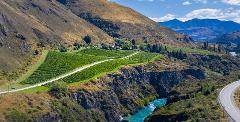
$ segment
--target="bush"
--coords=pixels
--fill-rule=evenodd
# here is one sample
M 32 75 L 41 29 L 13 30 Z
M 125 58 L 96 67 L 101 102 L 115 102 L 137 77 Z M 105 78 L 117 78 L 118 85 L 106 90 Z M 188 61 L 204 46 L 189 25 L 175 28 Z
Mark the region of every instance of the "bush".
M 92 41 L 91 37 L 88 35 L 83 38 L 83 39 L 87 45 L 90 45 Z
M 67 48 L 63 46 L 62 45 L 59 49 L 60 52 L 67 52 Z
M 51 94 L 56 97 L 59 98 L 66 96 L 68 95 L 66 94 L 70 94 L 69 93 L 66 83 L 62 82 L 56 82 L 52 84 L 50 90 L 50 94 Z
M 128 50 L 132 49 L 132 45 L 128 43 L 123 44 L 121 47 L 123 50 Z
M 215 90 L 215 87 L 213 85 L 209 84 L 202 84 L 201 87 L 202 94 L 206 96 L 210 94 L 211 94 L 211 92 Z
M 15 109 L 14 109 L 12 110 L 11 110 L 9 114 L 7 116 L 7 120 L 11 122 L 25 122 L 29 121 L 29 119 L 28 115 Z
M 74 48 L 74 50 L 79 50 L 81 48 L 81 44 L 77 42 L 73 44 Z

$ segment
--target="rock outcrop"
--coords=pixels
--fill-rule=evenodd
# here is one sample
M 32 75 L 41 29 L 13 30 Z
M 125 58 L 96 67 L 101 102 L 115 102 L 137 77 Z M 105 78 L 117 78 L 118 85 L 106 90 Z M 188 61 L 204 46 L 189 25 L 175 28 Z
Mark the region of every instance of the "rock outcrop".
M 89 82 L 87 86 L 71 93 L 70 96 L 71 100 L 86 110 L 86 111 L 91 110 L 96 110 L 100 113 L 105 115 L 103 120 L 106 120 L 112 122 L 116 122 L 120 121 L 122 115 L 129 114 L 136 112 L 141 106 L 156 98 L 163 98 L 167 97 L 170 90 L 173 86 L 178 84 L 184 80 L 188 79 L 189 77 L 199 79 L 203 79 L 205 78 L 204 74 L 201 70 L 197 69 L 184 69 L 177 71 L 161 71 L 157 72 L 145 71 L 143 66 L 137 66 L 135 67 L 126 67 L 121 69 L 118 73 L 114 73 L 106 75 L 106 76 L 101 78 L 96 81 Z M 47 122 L 49 117 L 51 118 L 55 118 L 55 120 L 62 120 L 61 116 L 56 114 L 55 117 L 50 117 L 52 116 L 45 117 Z M 100 86 L 97 90 L 97 88 L 93 89 L 93 88 L 93 87 Z M 87 90 L 89 86 L 92 90 Z

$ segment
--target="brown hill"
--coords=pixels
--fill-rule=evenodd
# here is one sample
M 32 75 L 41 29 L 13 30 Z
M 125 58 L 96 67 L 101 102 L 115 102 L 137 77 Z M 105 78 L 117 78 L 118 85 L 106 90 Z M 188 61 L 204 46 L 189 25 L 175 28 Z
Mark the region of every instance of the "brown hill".
M 229 44 L 227 43 L 232 43 L 239 44 L 240 46 L 240 31 L 235 31 L 237 32 L 233 32 L 225 34 L 216 39 L 217 42 L 225 43 Z
M 70 11 L 66 10 L 64 6 L 54 0 L 1 0 L 0 3 L 0 71 L 11 71 L 14 69 L 21 67 L 26 58 L 29 58 L 32 53 L 36 48 L 40 48 L 45 46 L 50 45 L 50 47 L 56 47 L 63 44 L 69 45 L 77 41 L 81 41 L 82 37 L 87 35 L 91 35 L 94 43 L 103 41 L 108 43 L 112 42 L 112 38 L 100 29 L 82 19 L 78 17 Z
M 108 0 L 57 0 L 60 2 L 70 9 L 73 13 L 95 25 L 103 30 L 113 37 L 124 37 L 137 40 L 139 42 L 143 42 L 160 43 L 175 44 L 173 45 L 182 44 L 186 44 L 185 41 L 190 41 L 184 36 L 179 34 L 167 28 L 161 27 L 158 26 L 157 23 L 142 15 L 129 8 L 122 6 Z
M 131 9 L 106 0 L 58 0 L 59 2 L 55 0 L 0 0 L 0 80 L 2 79 L 1 74 L 5 74 L 5 72 L 10 72 L 27 65 L 25 60 L 31 61 L 31 59 L 35 50 L 40 50 L 43 48 L 57 48 L 61 45 L 70 45 L 77 41 L 82 42 L 82 38 L 87 35 L 91 36 L 94 44 L 101 43 L 112 43 L 113 41 L 112 37 L 122 37 L 136 40 L 139 43 L 145 42 L 150 43 L 157 43 L 177 45 L 189 45 L 189 38 L 164 27 L 159 27 L 155 22 Z

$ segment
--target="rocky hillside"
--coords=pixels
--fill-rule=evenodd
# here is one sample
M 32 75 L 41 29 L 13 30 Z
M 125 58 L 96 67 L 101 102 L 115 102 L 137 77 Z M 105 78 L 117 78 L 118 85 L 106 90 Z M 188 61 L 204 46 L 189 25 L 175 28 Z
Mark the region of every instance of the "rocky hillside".
M 168 27 L 173 29 L 177 31 L 178 32 L 186 34 L 197 40 L 201 41 L 202 40 L 211 40 L 219 36 L 229 32 L 232 32 L 240 30 L 240 24 L 232 21 L 222 21 L 215 19 L 194 19 L 184 22 L 183 22 L 179 20 L 175 19 L 165 22 L 158 23 L 160 24 L 160 25 Z
M 134 113 L 139 108 L 145 105 L 150 101 L 158 97 L 166 97 L 172 87 L 177 84 L 187 79 L 204 79 L 205 77 L 204 73 L 199 69 L 191 67 L 179 61 L 160 61 L 160 60 L 150 64 L 131 67 L 126 67 L 114 73 L 110 73 L 93 81 L 72 86 L 66 91 L 60 87 L 61 90 L 55 91 L 53 90 L 48 93 L 22 93 L 3 96 L 0 97 L 0 107 L 1 105 L 0 114 L 0 121 L 8 120 L 9 121 L 19 120 L 24 121 L 41 121 L 45 122 L 56 121 L 71 121 L 92 122 L 96 121 L 103 122 L 107 121 L 112 122 L 119 122 L 121 117 L 119 116 L 129 113 Z M 162 62 L 166 65 L 163 68 Z
M 53 0 L 17 0 L 19 1 L 11 0 L 1 0 L 0 3 L 0 70 L 11 71 L 19 67 L 23 64 L 23 60 L 33 54 L 33 50 L 40 48 L 49 46 L 52 47 L 56 47 L 60 45 L 69 45 L 77 41 L 81 41 L 84 36 L 88 35 L 92 36 L 94 43 L 98 43 L 102 42 L 111 43 L 113 39 L 105 33 L 100 29 L 80 18 L 68 10 L 63 6 L 57 2 Z
M 102 43 L 113 43 L 113 37 L 118 37 L 122 38 L 135 39 L 137 43 L 162 43 L 176 45 L 189 45 L 191 38 L 184 36 L 164 27 L 158 27 L 156 23 L 144 16 L 136 12 L 129 8 L 104 0 L 40 0 L 20 0 L 16 1 L 12 0 L 1 0 L 0 5 L 0 74 L 3 74 L 14 71 L 19 68 L 24 67 L 29 64 L 36 51 L 38 52 L 45 48 L 58 48 L 60 45 L 69 46 L 75 42 L 79 42 L 83 43 L 82 38 L 88 35 L 92 38 L 93 44 Z
M 114 37 L 123 37 L 131 39 L 135 39 L 138 43 L 142 42 L 159 43 L 165 43 L 169 44 L 178 45 L 178 44 L 183 45 L 191 40 L 187 37 L 182 35 L 175 32 L 170 29 L 163 27 L 157 27 L 157 23 L 131 9 L 106 0 L 57 0 L 71 10 L 74 13 L 80 17 L 102 29 L 110 35 Z
M 215 39 L 214 40 L 214 41 L 226 44 L 233 43 L 238 44 L 239 46 L 240 42 L 240 31 L 235 31 L 237 32 L 228 33 L 221 36 Z

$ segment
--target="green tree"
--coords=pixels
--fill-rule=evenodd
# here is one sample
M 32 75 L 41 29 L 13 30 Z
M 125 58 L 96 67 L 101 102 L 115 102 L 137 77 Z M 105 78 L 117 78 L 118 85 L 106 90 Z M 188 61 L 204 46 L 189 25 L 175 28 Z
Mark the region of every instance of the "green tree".
M 123 50 L 130 50 L 132 46 L 130 45 L 132 44 L 125 43 L 121 46 Z
M 74 50 L 79 50 L 81 48 L 81 44 L 77 42 L 76 42 L 72 45 L 74 46 Z
M 83 39 L 87 45 L 90 45 L 92 41 L 91 37 L 88 35 L 83 38 Z
M 65 46 L 61 46 L 59 49 L 60 52 L 67 52 L 67 48 Z
M 204 42 L 204 45 L 203 47 L 206 51 L 208 48 L 208 42 Z

